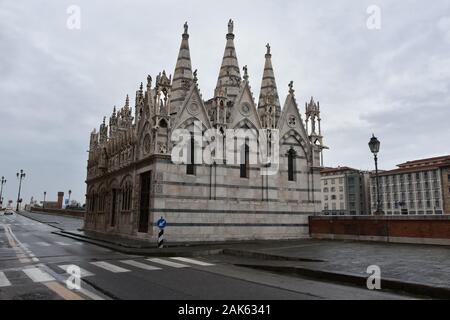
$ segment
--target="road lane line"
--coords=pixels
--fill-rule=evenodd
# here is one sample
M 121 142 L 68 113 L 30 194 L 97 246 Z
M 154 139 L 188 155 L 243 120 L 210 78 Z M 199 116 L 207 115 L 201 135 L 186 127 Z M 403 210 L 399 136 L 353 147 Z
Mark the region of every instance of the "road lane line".
M 132 260 L 122 260 L 119 262 L 133 266 L 137 268 L 143 269 L 146 270 L 154 271 L 155 270 L 161 270 L 161 268 L 153 266 L 139 262 Z
M 36 244 L 38 245 L 47 247 L 51 245 L 50 244 L 46 242 L 37 242 Z
M 62 246 L 70 246 L 70 244 L 63 242 L 56 241 L 55 243 Z
M 100 268 L 102 268 L 109 271 L 114 273 L 129 272 L 130 270 L 120 267 L 104 261 L 98 261 L 96 262 L 89 262 L 92 264 Z
M 0 287 L 4 287 L 9 286 L 11 285 L 10 281 L 9 281 L 4 273 L 0 271 Z
M 80 277 L 83 277 L 94 276 L 94 274 L 73 264 L 70 264 L 66 265 L 58 265 L 58 267 L 62 269 L 67 273 L 68 268 L 72 266 L 77 267 L 80 269 Z
M 53 281 L 56 279 L 52 277 L 52 276 L 38 268 L 34 267 L 35 268 L 31 268 L 23 269 L 23 271 L 29 278 L 35 282 L 44 282 Z
M 185 268 L 190 266 L 186 265 L 170 261 L 164 259 L 156 258 L 149 258 L 145 260 L 147 260 L 156 263 L 172 267 L 177 268 Z
M 64 286 L 57 282 L 54 281 L 50 282 L 44 283 L 47 287 L 56 293 L 64 299 L 67 300 L 85 300 L 84 298 L 72 291 L 68 289 Z
M 193 259 L 182 257 L 172 257 L 171 259 L 180 261 L 197 265 L 204 266 L 213 266 L 214 264 L 209 263 Z

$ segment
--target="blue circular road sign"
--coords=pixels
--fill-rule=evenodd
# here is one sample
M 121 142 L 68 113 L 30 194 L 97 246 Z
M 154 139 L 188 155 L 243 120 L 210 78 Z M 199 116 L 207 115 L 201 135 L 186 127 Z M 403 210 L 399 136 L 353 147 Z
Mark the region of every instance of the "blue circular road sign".
M 157 224 L 158 228 L 163 229 L 164 229 L 167 223 L 167 222 L 162 216 L 157 222 Z

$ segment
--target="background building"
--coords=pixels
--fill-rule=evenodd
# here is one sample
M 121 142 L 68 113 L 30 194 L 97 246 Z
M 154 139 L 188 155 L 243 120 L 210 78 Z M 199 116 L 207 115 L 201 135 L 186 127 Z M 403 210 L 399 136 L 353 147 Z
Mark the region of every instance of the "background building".
M 334 168 L 328 167 L 321 169 L 321 176 L 322 198 L 322 213 L 335 215 L 338 214 L 361 215 L 370 214 L 369 173 L 343 166 Z
M 450 155 L 410 161 L 398 165 L 397 169 L 385 171 L 379 173 L 380 193 L 381 206 L 384 213 L 389 215 L 396 214 L 450 214 Z M 371 196 L 374 200 L 372 203 L 372 212 L 376 211 L 376 182 L 375 175 L 371 175 Z

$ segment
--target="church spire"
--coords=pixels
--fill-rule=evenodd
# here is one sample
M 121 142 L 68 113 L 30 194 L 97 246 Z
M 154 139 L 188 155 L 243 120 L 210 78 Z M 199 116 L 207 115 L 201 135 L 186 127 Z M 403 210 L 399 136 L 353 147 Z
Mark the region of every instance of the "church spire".
M 281 112 L 281 109 L 277 89 L 274 73 L 271 60 L 271 54 L 270 49 L 271 49 L 269 44 L 266 45 L 267 50 L 265 56 L 265 62 L 262 80 L 260 94 L 259 99 L 258 108 L 265 108 L 269 104 L 275 106 L 277 112 Z
M 175 69 L 173 79 L 171 93 L 171 105 L 170 103 L 172 113 L 176 113 L 179 109 L 183 102 L 186 94 L 190 87 L 193 79 L 191 64 L 189 45 L 188 38 L 189 40 L 188 27 L 187 21 L 184 25 L 184 31 L 182 35 L 182 39 Z
M 239 90 L 241 79 L 240 71 L 237 58 L 234 42 L 235 35 L 233 34 L 234 24 L 230 18 L 228 25 L 228 32 L 226 36 L 227 41 L 220 70 L 216 87 L 216 92 L 222 92 L 226 90 L 229 98 L 234 99 L 237 95 Z

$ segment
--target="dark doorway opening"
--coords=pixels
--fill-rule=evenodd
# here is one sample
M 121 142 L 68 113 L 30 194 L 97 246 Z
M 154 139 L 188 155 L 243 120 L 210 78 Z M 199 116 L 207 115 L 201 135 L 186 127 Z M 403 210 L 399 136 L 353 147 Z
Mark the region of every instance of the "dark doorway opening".
M 117 207 L 116 209 L 117 195 L 117 189 L 112 189 L 112 198 L 111 215 L 111 226 L 114 227 L 116 222 L 116 213 Z
M 140 199 L 140 205 L 139 222 L 138 231 L 147 233 L 148 231 L 149 214 L 150 204 L 150 198 L 151 176 L 151 170 L 140 175 L 141 182 Z

